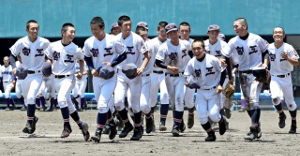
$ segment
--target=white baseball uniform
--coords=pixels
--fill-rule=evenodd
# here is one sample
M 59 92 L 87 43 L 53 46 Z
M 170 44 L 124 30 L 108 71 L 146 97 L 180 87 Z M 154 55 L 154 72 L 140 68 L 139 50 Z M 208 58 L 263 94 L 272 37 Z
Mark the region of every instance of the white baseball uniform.
M 219 39 L 218 38 L 216 43 L 212 45 L 209 41 L 209 39 L 208 39 L 204 41 L 205 48 L 205 52 L 214 56 L 220 59 L 222 56 L 221 50 L 228 45 L 227 44 L 224 40 Z M 222 92 L 221 94 L 221 99 L 220 106 L 221 110 L 225 105 L 225 108 L 230 109 L 232 105 L 231 100 L 226 98 L 224 94 Z M 224 82 L 222 87 L 225 88 L 225 87 L 229 81 L 228 75 Z M 222 71 L 226 69 L 226 68 L 222 66 Z
M 255 107 L 259 107 L 259 97 L 261 90 L 262 86 L 261 82 L 256 81 L 251 71 L 253 68 L 258 66 L 262 64 L 262 53 L 266 51 L 269 44 L 259 36 L 251 33 L 249 33 L 248 39 L 243 40 L 238 36 L 236 36 L 230 40 L 227 46 L 223 48 L 221 52 L 224 56 L 229 57 L 233 56 L 235 62 L 239 63 L 238 71 L 239 69 L 239 79 L 244 97 L 246 102 L 246 109 L 249 111 L 255 109 Z
M 5 94 L 5 98 L 11 98 L 11 94 L 10 96 L 11 90 L 13 88 L 11 88 L 15 77 L 14 77 L 11 65 L 8 65 L 6 68 L 5 65 L 2 65 L 1 68 L 1 73 L 0 77 L 2 77 L 3 86 Z
M 15 57 L 20 54 L 22 60 L 22 64 L 24 64 L 28 69 L 29 73 L 27 77 L 23 80 L 22 86 L 23 96 L 25 100 L 25 105 L 30 104 L 34 105 L 37 92 L 42 82 L 42 71 L 41 73 L 42 66 L 45 61 L 45 57 L 44 52 L 46 50 L 50 43 L 47 39 L 40 37 L 37 38 L 35 42 L 31 42 L 27 36 L 24 37 L 19 39 L 10 49 L 11 52 Z
M 54 86 L 55 90 L 58 94 L 57 98 L 60 108 L 63 108 L 68 107 L 69 111 L 70 115 L 71 114 L 76 111 L 76 109 L 73 104 L 70 97 L 71 90 L 72 90 L 75 84 L 75 64 L 77 59 L 79 60 L 83 60 L 84 56 L 81 49 L 76 45 L 72 42 L 69 45 L 65 46 L 63 45 L 61 40 L 54 42 L 51 43 L 45 52 L 48 58 L 52 60 L 52 72 L 54 75 Z
M 175 107 L 174 111 L 183 112 L 184 110 L 184 106 L 183 102 L 184 98 L 184 94 L 182 94 L 182 92 L 184 88 L 185 78 L 183 75 L 183 73 L 187 64 L 187 63 L 190 59 L 189 55 L 188 54 L 188 50 L 190 45 L 187 41 L 179 40 L 179 44 L 178 46 L 174 46 L 169 39 L 168 41 L 164 43 L 160 46 L 155 59 L 165 62 L 166 65 L 175 66 L 179 68 L 179 72 L 177 73 L 172 73 L 171 71 L 167 70 L 166 71 L 166 77 L 165 77 L 167 88 L 173 107 Z
M 86 57 L 92 57 L 94 68 L 97 69 L 104 64 L 103 63 L 103 62 L 107 62 L 111 63 L 117 56 L 124 53 L 125 52 L 125 48 L 122 42 L 115 37 L 110 35 L 106 34 L 105 38 L 103 38 L 100 42 L 96 37 L 92 36 L 85 41 L 84 46 L 84 53 Z M 112 112 L 114 110 L 113 105 L 113 93 L 116 86 L 117 80 L 117 70 L 115 66 L 115 73 L 113 77 L 109 79 L 106 80 L 102 78 L 98 77 L 93 77 L 93 85 L 95 97 L 98 103 L 97 107 L 99 112 L 100 113 L 104 113 L 108 112 L 109 108 Z
M 287 43 L 283 43 L 283 44 L 280 48 L 276 48 L 274 43 L 273 43 L 269 45 L 268 49 L 270 64 L 271 65 L 270 69 L 271 79 L 270 88 L 272 95 L 272 101 L 274 105 L 276 105 L 280 104 L 281 92 L 282 90 L 284 98 L 288 108 L 290 111 L 294 111 L 297 107 L 297 106 L 294 100 L 291 73 L 293 70 L 293 65 L 287 60 L 282 57 L 281 54 L 282 51 L 286 52 L 288 57 L 295 59 L 299 59 L 299 55 L 298 55 L 296 50 L 289 44 Z
M 151 79 L 151 83 L 150 100 L 150 107 L 154 107 L 156 105 L 157 101 L 157 94 L 159 90 L 160 92 L 160 104 L 165 104 L 169 105 L 169 97 L 166 86 L 165 79 L 165 69 L 163 69 L 155 66 L 153 67 L 153 71 L 150 75 Z M 159 47 L 159 46 L 167 41 L 161 42 L 158 37 L 156 37 L 151 40 L 152 44 L 153 44 Z M 156 50 L 153 55 L 151 53 L 151 58 L 156 56 L 157 52 Z
M 148 51 L 142 38 L 138 35 L 132 32 L 131 32 L 129 36 L 125 39 L 122 37 L 122 33 L 116 36 L 125 46 L 127 58 L 121 63 L 118 66 L 118 79 L 117 84 L 115 90 L 115 106 L 117 111 L 122 111 L 125 107 L 124 101 L 128 88 L 130 93 L 130 98 L 128 98 L 128 102 L 131 103 L 131 108 L 132 106 L 133 113 L 138 113 L 141 111 L 140 106 L 140 99 L 142 87 L 142 76 L 138 76 L 133 79 L 129 79 L 122 71 L 122 66 L 129 63 L 133 63 L 139 68 L 142 64 L 144 56 L 144 53 Z
M 17 79 L 15 87 L 15 90 L 17 98 L 21 98 L 22 96 L 23 91 L 22 90 L 22 84 L 23 80 L 18 79 L 18 77 L 16 77 Z M 18 68 L 21 64 L 19 61 L 16 61 L 16 68 Z
M 209 115 L 210 119 L 214 122 L 219 122 L 221 118 L 221 116 L 219 113 L 220 94 L 216 94 L 216 89 L 220 82 L 221 72 L 221 65 L 219 61 L 216 57 L 209 54 L 205 54 L 205 58 L 201 61 L 197 60 L 195 56 L 189 61 L 185 71 L 184 75 L 188 76 L 192 76 L 197 79 L 198 84 L 200 87 L 200 89 L 197 89 L 196 103 L 195 105 L 198 112 L 198 116 L 201 124 L 206 124 L 208 121 L 207 113 Z

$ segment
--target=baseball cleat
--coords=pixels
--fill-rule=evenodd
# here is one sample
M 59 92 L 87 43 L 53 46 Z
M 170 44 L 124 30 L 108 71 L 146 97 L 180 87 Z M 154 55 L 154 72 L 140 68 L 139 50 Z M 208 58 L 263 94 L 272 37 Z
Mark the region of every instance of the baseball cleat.
M 151 117 L 148 119 L 146 119 L 146 133 L 148 134 L 152 132 L 153 128 L 153 118 Z
M 172 133 L 174 137 L 178 137 L 179 135 L 179 126 L 175 125 L 172 130 Z
M 88 141 L 90 137 L 90 134 L 88 130 L 89 127 L 87 123 L 83 123 L 83 126 L 79 128 L 81 129 L 85 142 L 86 141 Z
M 111 123 L 110 127 L 110 131 L 109 138 L 111 140 L 113 140 L 117 134 L 117 129 L 116 125 L 112 125 Z
M 193 127 L 194 123 L 194 115 L 192 114 L 191 116 L 189 113 L 188 118 L 188 123 L 187 124 L 189 129 L 191 129 Z
M 106 124 L 103 130 L 102 134 L 109 134 L 110 132 L 110 128 L 109 124 Z
M 250 132 L 248 132 L 246 136 L 244 138 L 245 140 L 252 141 L 256 139 L 259 139 L 262 135 L 260 128 L 261 127 L 258 127 L 250 126 Z
M 220 122 L 219 125 L 219 134 L 222 135 L 226 132 L 226 122 L 225 124 L 226 120 L 225 118 L 221 119 L 224 120 Z
M 24 106 L 19 110 L 22 111 L 26 111 L 28 109 Z
M 278 124 L 280 128 L 284 128 L 285 126 L 286 115 L 283 113 L 281 113 L 279 117 L 279 121 Z
M 182 120 L 182 121 L 179 127 L 180 132 L 184 132 L 186 128 L 186 126 L 183 119 Z
M 165 125 L 165 122 L 161 121 L 159 125 L 159 131 L 166 131 L 167 129 Z
M 135 127 L 134 130 L 133 135 L 130 140 L 136 140 L 136 141 L 141 139 L 142 137 L 142 132 L 141 127 Z
M 128 134 L 129 132 L 133 130 L 133 128 L 132 124 L 129 123 L 129 124 L 126 125 L 126 123 L 124 128 L 119 135 L 119 138 L 125 138 Z
M 32 129 L 31 125 L 27 122 L 25 126 L 22 131 L 24 132 L 22 133 L 29 133 Z
M 69 136 L 72 131 L 70 126 L 64 126 L 64 128 L 61 135 L 61 138 L 65 138 Z
M 216 137 L 215 132 L 211 132 L 213 133 L 209 133 L 207 137 L 208 138 L 205 138 L 206 143 L 207 142 L 214 141 L 216 140 Z
M 35 116 L 33 121 L 32 124 L 29 124 L 27 121 L 26 125 L 23 130 L 24 133 L 33 134 L 36 129 L 36 124 L 38 121 L 38 117 Z
M 291 134 L 295 134 L 296 133 L 297 125 L 292 123 L 291 128 L 289 132 Z
M 224 114 L 227 119 L 230 119 L 231 117 L 231 110 L 226 108 L 224 110 Z
M 102 130 L 96 130 L 95 135 L 91 137 L 91 140 L 95 141 L 93 142 L 98 142 L 99 143 L 101 139 Z

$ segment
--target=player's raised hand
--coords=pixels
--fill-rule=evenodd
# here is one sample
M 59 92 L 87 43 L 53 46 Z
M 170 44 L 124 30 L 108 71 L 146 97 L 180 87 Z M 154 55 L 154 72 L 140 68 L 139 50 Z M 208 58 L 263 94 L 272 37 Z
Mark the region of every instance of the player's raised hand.
M 217 88 L 216 93 L 218 94 L 222 92 L 223 91 L 223 87 L 220 85 L 218 85 Z
M 91 74 L 95 77 L 99 77 L 99 74 L 96 69 L 93 69 L 91 72 Z

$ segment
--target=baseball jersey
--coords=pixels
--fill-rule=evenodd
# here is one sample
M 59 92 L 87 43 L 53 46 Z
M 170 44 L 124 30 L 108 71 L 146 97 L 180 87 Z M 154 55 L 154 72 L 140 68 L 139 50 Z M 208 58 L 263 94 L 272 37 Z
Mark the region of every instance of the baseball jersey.
M 156 60 L 155 57 L 159 47 L 160 46 L 150 40 L 148 41 L 146 41 L 145 45 L 148 50 L 150 54 L 150 59 L 148 63 L 143 72 L 143 74 L 150 74 L 152 71 L 154 67 L 155 61 Z
M 6 65 L 2 65 L 1 68 L 1 73 L 0 77 L 2 77 L 2 81 L 4 82 L 7 81 L 12 82 L 14 78 L 13 73 L 13 71 L 11 65 L 10 65 L 6 67 L 4 66 Z
M 46 50 L 45 53 L 49 59 L 52 59 L 52 73 L 55 75 L 70 75 L 75 74 L 75 64 L 77 60 L 83 60 L 84 58 L 84 56 L 81 49 L 76 45 L 72 42 L 69 45 L 65 46 L 63 45 L 61 40 L 54 42 L 52 42 Z
M 273 75 L 283 75 L 291 72 L 292 70 L 293 72 L 293 66 L 288 60 L 284 59 L 281 55 L 281 51 L 283 51 L 287 53 L 288 57 L 295 59 L 299 59 L 299 56 L 297 52 L 293 47 L 293 46 L 287 43 L 283 43 L 283 45 L 279 48 L 278 49 L 276 48 L 274 43 L 273 43 L 268 46 L 268 51 L 271 68 L 270 69 L 270 73 Z
M 125 51 L 125 47 L 123 43 L 114 36 L 113 36 L 106 34 L 104 38 L 100 41 L 96 38 L 97 37 L 92 36 L 85 41 L 84 46 L 84 55 L 88 57 L 92 57 L 94 68 L 97 69 L 102 65 L 103 65 L 103 62 L 110 62 L 110 63 L 119 55 L 124 53 Z
M 179 44 L 178 46 L 174 46 L 169 39 L 167 42 L 162 44 L 159 48 L 158 53 L 157 51 L 156 59 L 161 60 L 159 61 L 164 61 L 166 65 L 174 66 L 179 67 L 179 72 L 184 72 L 186 66 L 188 61 L 190 60 L 190 58 L 188 54 L 188 50 L 190 45 L 188 42 L 188 41 L 183 40 L 179 40 Z M 166 69 L 166 73 L 172 74 L 174 73 Z
M 222 54 L 227 57 L 232 57 L 233 55 L 234 62 L 238 63 L 239 65 L 238 70 L 242 71 L 251 69 L 255 67 L 256 67 L 262 63 L 262 53 L 266 51 L 268 46 L 268 43 L 263 39 L 260 36 L 250 33 L 247 39 L 246 40 L 242 40 L 239 36 L 236 36 L 229 41 L 228 45 L 224 47 L 221 51 Z
M 45 58 L 44 51 L 46 50 L 50 43 L 49 40 L 39 36 L 35 42 L 31 42 L 27 36 L 24 37 L 19 39 L 10 49 L 11 52 L 15 57 L 20 54 L 22 61 L 23 64 L 27 66 L 28 70 L 36 71 L 37 70 L 41 70 L 42 68 L 43 63 L 45 62 Z
M 200 62 L 201 61 L 198 61 L 196 57 L 193 57 L 188 63 L 185 70 L 184 75 L 188 76 L 192 76 L 196 78 L 198 83 L 201 88 L 199 89 L 209 89 L 219 85 L 220 81 L 221 73 L 221 64 L 219 60 L 214 56 L 209 54 L 205 54 L 205 58 Z
M 76 60 L 75 69 L 75 73 L 80 72 L 80 65 Z M 84 66 L 83 71 L 88 71 L 89 70 L 84 60 Z M 82 75 L 82 78 L 80 79 L 86 79 L 87 77 L 87 75 Z M 77 77 L 76 78 L 77 80 Z
M 119 69 L 122 69 L 122 66 L 129 63 L 133 63 L 139 68 L 142 64 L 144 56 L 143 54 L 148 51 L 142 38 L 138 35 L 132 32 L 131 32 L 129 36 L 128 37 L 124 39 L 122 36 L 122 33 L 119 34 L 115 37 L 118 39 L 125 45 L 125 52 L 127 56 L 127 58 L 121 63 L 118 66 Z
M 165 41 L 164 42 L 160 41 L 158 37 L 154 37 L 156 38 L 151 39 L 152 44 L 153 44 L 159 47 L 161 44 L 165 43 L 168 39 Z M 159 68 L 161 67 L 154 66 L 153 70 L 157 71 L 161 71 L 166 69 Z M 157 50 L 153 55 L 151 53 L 151 57 L 154 57 L 155 59 L 158 49 Z

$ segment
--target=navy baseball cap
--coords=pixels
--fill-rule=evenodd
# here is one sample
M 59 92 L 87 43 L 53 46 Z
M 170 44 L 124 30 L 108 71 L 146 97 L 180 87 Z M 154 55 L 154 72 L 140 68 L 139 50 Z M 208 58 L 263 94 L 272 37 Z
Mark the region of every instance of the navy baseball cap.
M 197 79 L 192 76 L 188 76 L 190 77 L 187 77 L 186 81 L 186 85 L 188 88 L 195 89 L 200 89 L 200 87 L 198 83 Z
M 142 22 L 138 22 L 137 27 L 140 26 L 144 27 L 144 28 L 148 29 L 148 24 L 146 22 L 140 21 Z
M 98 71 L 100 77 L 106 80 L 112 78 L 114 76 L 115 72 L 113 68 L 113 67 L 106 65 L 102 65 L 104 66 L 100 66 L 97 70 L 97 73 Z
M 171 23 L 169 24 L 165 27 L 167 35 L 170 31 L 177 31 L 178 30 L 176 24 L 175 23 Z
M 27 77 L 28 73 L 28 69 L 25 65 L 21 64 L 20 64 L 16 71 L 16 77 L 17 75 L 18 79 L 23 80 Z
M 117 22 L 113 22 L 115 23 L 112 23 L 111 28 L 111 30 L 118 27 L 118 23 Z
M 135 64 L 131 63 L 125 65 L 123 65 L 122 72 L 130 79 L 132 79 L 136 77 L 137 71 L 137 66 Z
M 207 31 L 209 32 L 210 31 L 219 30 L 220 29 L 218 25 L 214 24 L 209 26 Z

